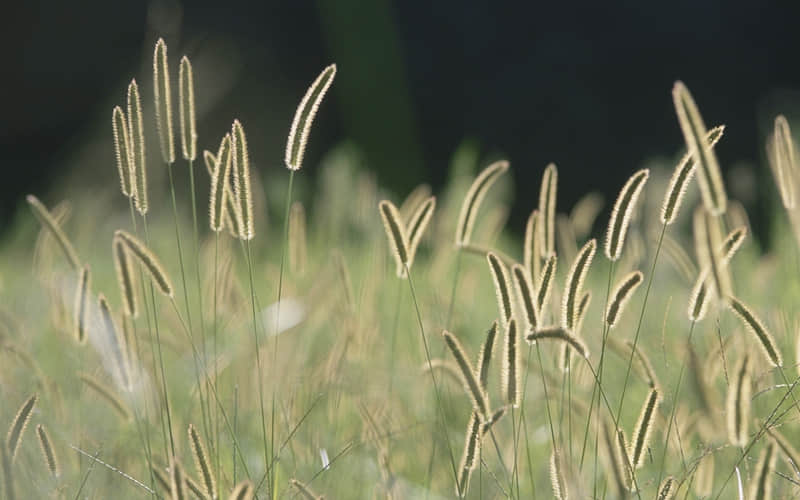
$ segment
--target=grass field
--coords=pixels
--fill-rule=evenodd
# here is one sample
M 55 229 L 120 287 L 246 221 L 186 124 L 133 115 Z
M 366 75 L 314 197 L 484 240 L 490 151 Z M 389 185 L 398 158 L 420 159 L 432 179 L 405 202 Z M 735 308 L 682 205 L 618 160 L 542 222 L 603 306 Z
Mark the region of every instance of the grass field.
M 558 185 L 577 173 L 548 167 L 522 203 L 533 212 L 526 228 L 507 228 L 514 165 L 484 157 L 467 143 L 454 153 L 446 188 L 433 194 L 426 183 L 400 199 L 381 190 L 353 147 L 343 146 L 325 155 L 317 180 L 306 179 L 300 166 L 314 116 L 335 76 L 336 66 L 325 68 L 309 89 L 287 131 L 286 169 L 249 169 L 245 128 L 237 121 L 223 140 L 198 138 L 211 152 L 199 151 L 193 129 L 194 99 L 188 59 L 176 73 L 161 43 L 154 53 L 153 95 L 138 96 L 155 104 L 138 114 L 135 83 L 113 118 L 123 194 L 116 187 L 29 199 L 0 248 L 0 425 L 9 429 L 2 451 L 2 498 L 340 498 L 673 498 L 794 498 L 800 490 L 799 456 L 791 444 L 799 435 L 797 305 L 800 295 L 797 210 L 793 194 L 800 174 L 789 124 L 779 118 L 768 148 L 776 184 L 769 192 L 775 239 L 758 244 L 743 204 L 727 198 L 712 143 L 726 140 L 720 129 L 706 129 L 686 88 L 677 83 L 673 95 L 686 144 L 675 144 L 675 161 L 656 161 L 632 174 L 615 201 L 590 192 L 572 208 L 557 200 Z M 153 184 L 142 173 L 166 170 Z M 160 138 L 144 145 L 145 127 Z M 113 169 L 114 158 L 97 159 Z

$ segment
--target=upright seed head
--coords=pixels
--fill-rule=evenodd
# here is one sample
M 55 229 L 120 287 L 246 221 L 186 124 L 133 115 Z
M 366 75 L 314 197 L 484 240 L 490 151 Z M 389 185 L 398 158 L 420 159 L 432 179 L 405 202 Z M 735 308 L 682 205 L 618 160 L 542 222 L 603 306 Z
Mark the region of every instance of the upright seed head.
M 403 278 L 406 276 L 406 267 L 409 261 L 408 254 L 408 242 L 406 232 L 398 211 L 395 205 L 391 201 L 383 200 L 379 204 L 379 209 L 390 246 L 392 248 L 396 263 L 397 276 Z
M 234 194 L 238 207 L 236 214 L 237 224 L 240 229 L 239 238 L 243 240 L 251 240 L 254 236 L 253 207 L 250 176 L 250 168 L 247 141 L 243 128 L 239 120 L 234 120 L 231 133 L 231 156 L 233 176 Z
M 336 72 L 336 65 L 332 64 L 324 69 L 309 88 L 300 103 L 295 113 L 288 138 L 285 156 L 285 162 L 288 169 L 297 171 L 301 168 L 310 129 L 320 104 L 334 79 Z
M 482 389 L 488 392 L 488 386 L 489 366 L 493 355 L 498 329 L 498 324 L 495 320 L 488 332 L 480 350 L 476 366 L 478 371 L 477 375 Z
M 508 271 L 505 265 L 499 257 L 493 252 L 487 253 L 487 259 L 494 284 L 497 298 L 501 324 L 506 324 L 511 318 L 513 313 L 512 309 L 511 292 L 511 282 L 508 275 Z
M 542 256 L 549 257 L 555 254 L 555 228 L 556 206 L 557 178 L 558 179 L 557 167 L 554 163 L 550 163 L 545 169 L 542 180 L 539 199 L 539 211 L 542 219 L 539 225 L 540 229 L 540 241 Z
M 726 212 L 727 199 L 718 162 L 714 150 L 709 145 L 706 139 L 707 133 L 705 125 L 694 100 L 683 82 L 679 81 L 674 84 L 672 93 L 674 104 L 680 125 L 689 153 L 695 160 L 698 166 L 698 180 L 704 205 L 711 214 L 717 216 Z
M 473 412 L 468 423 L 465 439 L 465 444 L 461 460 L 458 471 L 458 482 L 456 486 L 456 491 L 457 497 L 461 498 L 465 497 L 468 490 L 470 477 L 473 470 L 477 467 L 481 441 L 480 437 L 481 419 L 475 412 Z
M 767 154 L 784 205 L 787 210 L 792 210 L 795 205 L 795 186 L 798 168 L 796 146 L 792 137 L 788 122 L 782 114 L 775 118 L 774 131 L 767 143 Z
M 37 435 L 39 442 L 43 458 L 47 467 L 50 472 L 51 476 L 56 477 L 60 476 L 60 469 L 58 459 L 49 436 L 45 428 L 41 423 L 36 428 Z
M 121 186 L 121 190 L 124 195 L 130 198 L 135 194 L 135 184 L 131 174 L 133 173 L 132 164 L 131 138 L 128 128 L 128 121 L 123 110 L 120 106 L 115 106 L 112 113 L 112 127 L 114 142 L 115 154 Z
M 575 325 L 582 286 L 591 264 L 596 250 L 596 239 L 591 239 L 580 250 L 567 276 L 565 287 L 566 291 L 563 297 L 562 306 L 562 326 L 571 332 Z
M 563 464 L 562 459 L 558 450 L 554 448 L 551 454 L 550 461 L 550 474 L 554 497 L 558 500 L 568 500 L 568 495 L 565 478 L 564 479 Z
M 229 133 L 224 136 L 219 147 L 217 156 L 213 160 L 213 169 L 211 175 L 211 187 L 210 192 L 209 215 L 210 226 L 213 232 L 220 232 L 231 217 L 227 210 L 228 207 L 229 181 L 231 174 L 231 136 Z
M 478 210 L 489 189 L 503 173 L 508 170 L 509 164 L 507 161 L 499 161 L 491 164 L 484 169 L 475 179 L 471 185 L 462 203 L 456 230 L 455 243 L 457 247 L 461 247 L 469 245 L 475 222 Z
M 194 425 L 189 423 L 188 434 L 191 447 L 198 474 L 202 481 L 206 496 L 212 499 L 217 498 L 216 484 L 206 449 Z
M 557 256 L 552 254 L 545 262 L 544 268 L 540 275 L 536 288 L 537 292 L 537 306 L 541 316 L 544 312 L 549 300 L 550 293 L 555 276 L 557 264 Z
M 433 215 L 436 205 L 436 200 L 435 196 L 431 196 L 421 203 L 412 214 L 408 221 L 407 227 L 407 231 L 409 258 L 409 269 L 413 263 L 416 252 L 426 229 Z
M 769 443 L 759 456 L 755 473 L 750 488 L 750 493 L 748 497 L 753 500 L 767 500 L 773 498 L 772 491 L 772 477 L 774 472 L 777 452 L 775 443 Z
M 156 118 L 162 156 L 163 161 L 169 165 L 175 162 L 172 116 L 171 93 L 166 45 L 163 39 L 159 37 L 155 47 L 153 59 L 154 90 Z
M 179 87 L 181 138 L 182 150 L 183 158 L 190 161 L 196 160 L 196 144 L 197 140 L 193 72 L 191 63 L 187 56 L 183 56 L 180 62 L 179 75 Z
M 608 259 L 612 261 L 618 260 L 621 255 L 628 227 L 632 218 L 634 206 L 645 184 L 649 177 L 649 169 L 641 169 L 632 175 L 625 184 L 621 190 L 616 200 L 612 211 L 606 236 L 605 253 Z
M 523 264 L 532 281 L 538 280 L 541 263 L 541 253 L 539 233 L 539 226 L 541 222 L 538 210 L 533 210 L 527 220 L 524 237 L 523 258 Z
M 118 240 L 114 240 L 112 244 L 112 250 L 116 274 L 119 287 L 125 310 L 125 314 L 131 318 L 136 318 L 138 315 L 138 306 L 135 288 L 135 275 L 132 271 L 128 254 L 123 243 Z
M 520 333 L 517 327 L 515 318 L 511 318 L 507 324 L 506 335 L 504 341 L 504 346 L 503 363 L 501 375 L 502 390 L 505 397 L 506 403 L 514 408 L 518 408 L 521 402 L 521 378 Z
M 131 140 L 131 151 L 130 176 L 132 180 L 135 206 L 140 215 L 146 215 L 148 208 L 145 145 L 141 100 L 136 79 L 129 83 L 127 97 L 127 107 L 128 129 Z
M 640 468 L 644 463 L 645 452 L 649 444 L 649 441 L 654 425 L 656 411 L 659 401 L 659 391 L 655 388 L 651 388 L 648 396 L 644 404 L 635 428 L 629 454 L 633 468 Z
M 726 405 L 728 434 L 730 443 L 735 446 L 744 447 L 748 441 L 748 428 L 750 420 L 751 400 L 751 390 L 752 392 L 749 362 L 749 358 L 746 354 L 737 365 L 732 383 L 728 388 L 727 407 Z
M 539 321 L 538 316 L 539 314 L 534 294 L 533 285 L 531 284 L 529 275 L 525 268 L 518 264 L 514 264 L 512 268 L 512 274 L 519 299 L 523 306 L 527 323 L 527 330 L 534 330 L 538 327 Z
M 481 422 L 489 418 L 489 402 L 487 393 L 482 387 L 475 370 L 472 366 L 459 340 L 451 333 L 446 330 L 442 332 L 445 342 L 455 359 L 459 369 L 465 389 L 472 402 L 475 411 L 481 418 Z
M 88 265 L 85 265 L 80 272 L 75 298 L 74 307 L 74 317 L 75 323 L 74 327 L 77 341 L 82 344 L 86 341 L 89 319 L 89 301 L 91 281 L 90 269 Z

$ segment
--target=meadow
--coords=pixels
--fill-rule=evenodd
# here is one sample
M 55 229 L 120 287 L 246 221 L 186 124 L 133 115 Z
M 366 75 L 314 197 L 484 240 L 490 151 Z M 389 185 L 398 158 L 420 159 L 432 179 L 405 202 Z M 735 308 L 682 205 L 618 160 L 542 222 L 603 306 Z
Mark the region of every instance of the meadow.
M 425 182 L 401 198 L 382 190 L 356 149 L 346 144 L 324 155 L 317 179 L 304 178 L 303 161 L 316 113 L 325 113 L 327 91 L 335 83 L 336 65 L 323 68 L 300 100 L 293 122 L 288 124 L 284 168 L 251 169 L 246 128 L 231 111 L 231 130 L 221 138 L 196 137 L 194 75 L 189 58 L 174 59 L 160 39 L 153 53 L 153 74 L 132 80 L 106 126 L 117 157 L 97 160 L 119 171 L 119 182 L 99 194 L 87 188 L 67 199 L 33 194 L 0 247 L 0 427 L 8 430 L 0 450 L 1 498 L 539 498 L 794 498 L 800 490 L 800 457 L 794 447 L 800 414 L 798 321 L 800 216 L 795 190 L 800 175 L 796 145 L 788 121 L 779 115 L 766 145 L 774 184 L 767 193 L 774 229 L 771 241 L 757 242 L 743 203 L 729 197 L 714 148 L 726 140 L 723 125 L 704 120 L 688 88 L 677 81 L 671 96 L 685 143 L 674 145 L 675 156 L 633 169 L 614 200 L 589 192 L 570 208 L 558 199 L 558 186 L 575 173 L 541 165 L 542 180 L 522 202 L 531 213 L 524 228 L 507 227 L 514 162 L 486 156 L 468 142 L 454 152 L 446 186 L 435 194 Z

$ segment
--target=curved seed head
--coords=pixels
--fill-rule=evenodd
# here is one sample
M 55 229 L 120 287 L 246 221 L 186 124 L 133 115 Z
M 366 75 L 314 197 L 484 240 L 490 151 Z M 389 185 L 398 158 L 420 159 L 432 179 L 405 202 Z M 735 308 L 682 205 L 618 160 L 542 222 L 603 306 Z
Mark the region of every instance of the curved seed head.
M 288 138 L 285 156 L 285 162 L 288 169 L 297 171 L 301 168 L 310 129 L 320 104 L 333 81 L 336 73 L 336 65 L 332 64 L 324 69 L 309 88 L 300 103 L 295 113 Z
M 539 199 L 539 212 L 541 215 L 541 219 L 539 234 L 542 256 L 549 257 L 555 254 L 555 234 L 556 200 L 558 174 L 556 164 L 550 163 L 545 169 L 542 180 Z
M 618 260 L 621 255 L 628 227 L 632 217 L 635 204 L 645 184 L 649 177 L 649 169 L 641 169 L 632 175 L 625 184 L 621 190 L 616 200 L 612 211 L 606 236 L 605 254 L 609 260 L 614 261 Z
M 456 230 L 455 243 L 457 247 L 462 247 L 468 245 L 473 231 L 478 210 L 489 189 L 503 173 L 507 171 L 510 164 L 506 161 L 499 161 L 491 164 L 484 169 L 475 179 L 471 185 L 462 203 Z
M 128 121 L 123 110 L 120 106 L 115 106 L 112 113 L 112 127 L 114 142 L 115 154 L 121 186 L 122 194 L 130 198 L 135 194 L 135 186 L 132 174 L 133 171 L 132 164 L 131 137 L 128 129 Z

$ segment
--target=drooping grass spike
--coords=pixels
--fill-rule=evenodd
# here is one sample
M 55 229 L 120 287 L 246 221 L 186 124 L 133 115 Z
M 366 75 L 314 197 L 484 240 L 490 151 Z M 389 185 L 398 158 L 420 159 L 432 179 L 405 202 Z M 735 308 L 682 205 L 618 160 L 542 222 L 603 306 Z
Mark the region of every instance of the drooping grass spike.
M 171 298 L 173 297 L 173 287 L 171 281 L 157 258 L 144 244 L 131 234 L 123 230 L 116 230 L 113 237 L 123 242 L 128 250 L 143 266 L 154 282 L 161 293 Z
M 565 292 L 562 301 L 562 318 L 561 325 L 569 331 L 573 330 L 576 322 L 579 302 L 581 295 L 582 286 L 591 264 L 596 250 L 596 239 L 591 239 L 582 247 L 575 259 L 566 279 L 565 286 Z
M 435 196 L 431 196 L 418 206 L 409 219 L 407 226 L 408 249 L 409 269 L 413 263 L 416 253 L 425 231 L 433 215 L 436 205 L 436 200 Z
M 695 173 L 697 163 L 688 151 L 681 159 L 675 169 L 669 183 L 664 199 L 660 215 L 661 222 L 666 225 L 672 224 L 675 220 L 679 211 L 688 185 Z M 709 148 L 713 148 L 722 136 L 724 131 L 725 126 L 721 125 L 710 130 L 706 136 Z
M 489 189 L 503 173 L 507 171 L 510 164 L 506 161 L 497 161 L 486 167 L 475 179 L 471 185 L 462 203 L 457 224 L 455 239 L 455 246 L 462 247 L 469 244 L 477 215 L 478 210 Z
M 22 405 L 17 412 L 8 431 L 5 444 L 7 453 L 11 463 L 13 463 L 20 445 L 21 440 L 31 416 L 34 407 L 38 399 L 38 394 L 33 394 Z M 7 482 L 11 479 L 6 478 Z
M 121 296 L 122 297 L 126 315 L 132 318 L 138 317 L 138 305 L 136 292 L 135 288 L 136 284 L 135 277 L 125 245 L 119 240 L 114 239 L 112 243 L 112 251 L 114 260 L 114 264 Z
M 488 396 L 481 383 L 460 342 L 457 337 L 450 332 L 444 330 L 442 334 L 447 345 L 454 357 L 458 366 L 465 389 L 472 402 L 475 411 L 481 418 L 481 422 L 489 418 L 490 410 Z
M 783 364 L 782 356 L 776 345 L 772 336 L 758 317 L 741 301 L 735 297 L 729 295 L 728 302 L 730 307 L 742 321 L 746 328 L 752 332 L 756 337 L 767 359 L 772 366 L 781 367 Z
M 291 170 L 297 171 L 301 168 L 310 129 L 321 102 L 333 81 L 337 68 L 333 63 L 324 69 L 311 85 L 299 104 L 294 116 L 287 142 L 285 157 L 285 165 Z
M 36 430 L 39 443 L 43 458 L 51 476 L 56 477 L 60 476 L 60 468 L 58 459 L 50 438 L 45 428 L 42 424 L 37 424 Z
M 606 235 L 605 246 L 605 253 L 607 258 L 612 261 L 618 260 L 621 256 L 628 228 L 633 215 L 633 211 L 639 196 L 645 184 L 649 177 L 649 169 L 641 169 L 632 175 L 624 185 L 621 190 L 615 202 L 611 215 Z
M 495 288 L 499 312 L 500 324 L 506 325 L 513 315 L 511 288 L 511 282 L 508 275 L 508 271 L 505 265 L 499 257 L 493 252 L 487 253 L 487 259 Z
M 737 365 L 731 384 L 728 389 L 727 403 L 726 407 L 727 419 L 727 428 L 730 443 L 735 446 L 742 447 L 746 446 L 749 439 L 748 432 L 748 428 L 750 420 L 751 404 L 751 380 L 749 364 L 749 358 L 746 354 Z
M 45 206 L 33 195 L 27 195 L 26 200 L 31 207 L 34 214 L 44 228 L 45 227 L 51 233 L 58 243 L 68 261 L 76 271 L 81 269 L 81 265 L 76 251 L 57 222 L 52 216 Z
M 704 205 L 710 214 L 717 216 L 726 212 L 727 196 L 725 192 L 721 173 L 715 152 L 706 139 L 707 131 L 694 99 L 682 81 L 676 81 L 672 92 L 675 109 L 688 151 L 697 164 L 698 180 Z
M 615 326 L 621 313 L 629 299 L 643 281 L 643 274 L 638 270 L 630 273 L 621 280 L 612 292 L 612 299 L 606 312 L 605 319 L 610 328 Z
M 519 299 L 523 306 L 527 322 L 527 326 L 526 330 L 535 330 L 539 324 L 539 314 L 533 287 L 530 281 L 530 277 L 526 269 L 522 266 L 518 264 L 514 264 L 512 268 L 512 274 Z

